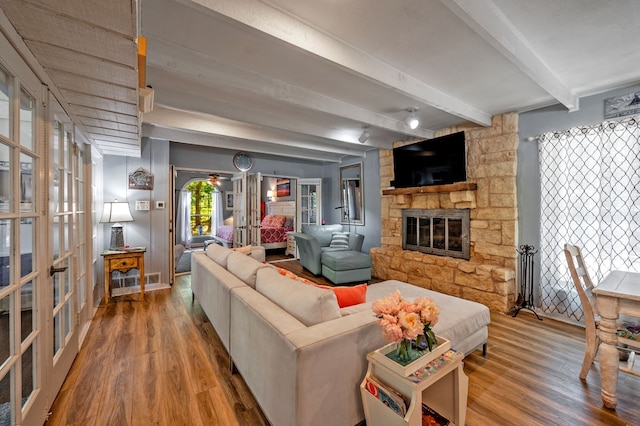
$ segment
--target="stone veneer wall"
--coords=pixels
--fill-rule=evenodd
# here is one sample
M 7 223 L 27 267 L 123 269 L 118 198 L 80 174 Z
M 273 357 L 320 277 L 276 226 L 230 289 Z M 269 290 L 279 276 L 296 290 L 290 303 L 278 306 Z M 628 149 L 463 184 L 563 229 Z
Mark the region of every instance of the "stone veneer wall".
M 467 149 L 467 182 L 477 184 L 477 190 L 433 193 L 416 193 L 409 195 L 382 195 L 381 211 L 382 236 L 381 247 L 370 249 L 373 260 L 373 276 L 382 279 L 394 279 L 411 283 L 418 286 L 482 303 L 494 311 L 508 312 L 513 309 L 517 292 L 515 278 L 517 251 L 517 216 L 516 183 L 518 136 L 518 115 L 514 113 L 494 116 L 490 127 L 481 127 L 471 124 L 456 127 L 437 132 L 436 137 L 464 130 Z M 401 233 L 402 219 L 401 211 L 405 208 L 431 209 L 470 208 L 470 261 L 403 250 Z M 381 188 L 389 188 L 393 175 L 393 150 L 380 150 Z M 393 147 L 414 142 L 398 141 Z

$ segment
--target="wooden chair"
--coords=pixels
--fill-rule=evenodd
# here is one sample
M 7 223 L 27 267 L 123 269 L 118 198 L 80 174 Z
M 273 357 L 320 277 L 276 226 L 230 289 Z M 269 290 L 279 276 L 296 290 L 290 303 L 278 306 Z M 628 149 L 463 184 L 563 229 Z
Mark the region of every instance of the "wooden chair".
M 585 380 L 587 376 L 592 363 L 597 360 L 596 356 L 600 342 L 597 331 L 598 321 L 596 301 L 596 297 L 592 292 L 594 286 L 584 263 L 580 248 L 573 245 L 565 244 L 564 250 L 571 276 L 580 299 L 584 314 L 586 343 L 585 348 L 585 352 L 581 370 L 579 375 L 580 379 Z M 618 370 L 640 376 L 640 372 L 633 370 L 633 366 L 635 359 L 635 352 L 626 346 L 630 346 L 640 349 L 640 342 L 620 337 L 618 337 L 618 347 L 619 351 L 628 352 L 629 356 L 626 365 L 620 365 Z

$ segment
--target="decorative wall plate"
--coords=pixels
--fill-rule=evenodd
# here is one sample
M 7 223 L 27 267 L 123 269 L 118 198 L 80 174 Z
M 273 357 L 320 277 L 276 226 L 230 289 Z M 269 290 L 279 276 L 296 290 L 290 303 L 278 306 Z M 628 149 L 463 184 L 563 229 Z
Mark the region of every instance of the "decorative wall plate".
M 243 152 L 239 152 L 234 155 L 233 159 L 233 163 L 236 168 L 240 171 L 244 172 L 248 171 L 252 168 L 253 164 L 251 157 L 247 154 Z

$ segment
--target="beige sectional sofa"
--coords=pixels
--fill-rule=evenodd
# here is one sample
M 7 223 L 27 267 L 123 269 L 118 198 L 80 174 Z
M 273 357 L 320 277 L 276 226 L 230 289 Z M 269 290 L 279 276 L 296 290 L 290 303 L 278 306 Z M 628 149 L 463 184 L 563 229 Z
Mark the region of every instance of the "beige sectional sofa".
M 259 261 L 264 255 L 261 247 L 254 248 L 250 256 L 216 245 L 210 245 L 206 251 L 192 254 L 192 290 L 229 353 L 234 364 L 252 392 L 266 416 L 273 425 L 355 425 L 365 419 L 358 386 L 366 371 L 366 354 L 386 344 L 382 337 L 371 309 L 371 302 L 399 289 L 405 297 L 431 296 L 441 309 L 440 320 L 434 329 L 436 333 L 450 340 L 453 348 L 466 353 L 486 344 L 489 310 L 483 305 L 423 289 L 397 281 L 387 281 L 367 286 L 367 303 L 340 309 L 333 291 L 318 288 L 281 275 L 274 267 Z

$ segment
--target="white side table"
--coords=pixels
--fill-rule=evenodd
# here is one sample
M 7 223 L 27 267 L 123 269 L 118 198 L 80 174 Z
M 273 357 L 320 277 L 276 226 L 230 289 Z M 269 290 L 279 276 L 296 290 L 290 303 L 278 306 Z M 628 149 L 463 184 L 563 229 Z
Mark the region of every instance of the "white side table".
M 297 258 L 296 247 L 296 242 L 292 232 L 288 232 L 287 235 L 287 244 L 285 252 L 285 255 L 291 255 L 295 258 Z
M 442 359 L 437 370 L 431 372 L 428 367 L 418 370 L 407 377 L 403 377 L 380 364 L 371 354 L 367 355 L 369 363 L 367 374 L 360 387 L 367 426 L 422 426 L 422 406 L 423 402 L 449 420 L 452 425 L 464 426 L 466 418 L 466 411 L 468 388 L 468 379 L 463 370 L 463 354 L 452 351 L 441 355 Z M 406 415 L 402 417 L 385 405 L 365 388 L 366 378 L 372 376 L 383 385 L 393 389 L 404 396 L 409 402 Z

